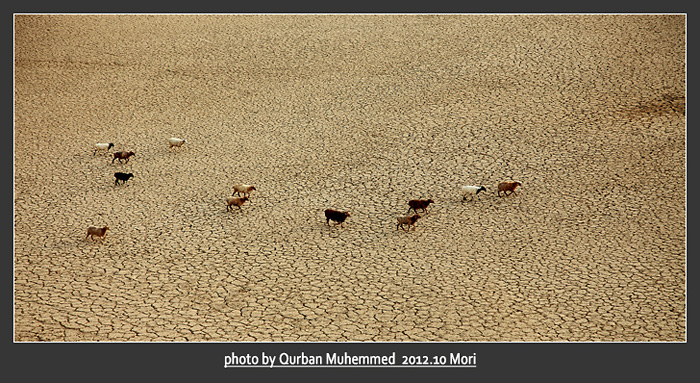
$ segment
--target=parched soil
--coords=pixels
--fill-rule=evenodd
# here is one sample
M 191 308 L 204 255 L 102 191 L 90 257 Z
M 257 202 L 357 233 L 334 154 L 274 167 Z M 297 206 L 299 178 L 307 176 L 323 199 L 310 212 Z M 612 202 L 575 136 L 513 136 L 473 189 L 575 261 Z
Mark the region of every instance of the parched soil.
M 658 341 L 683 342 L 686 338 L 686 218 L 685 15 L 80 15 L 15 15 L 14 109 L 14 341 L 31 341 Z M 408 199 L 435 200 L 410 231 L 396 230 L 396 217 L 408 211 Z M 225 201 L 236 182 L 255 185 L 249 201 L 227 212 Z M 112 162 L 111 154 L 92 154 L 97 142 L 114 142 L 113 151 L 135 151 L 128 163 Z M 326 208 L 352 212 L 343 225 L 326 225 Z M 497 197 L 497 184 L 510 179 L 523 183 L 512 196 Z M 465 202 L 458 188 L 463 185 L 485 185 L 487 191 Z M 110 226 L 104 239 L 85 239 L 88 226 Z M 115 186 L 114 172 L 134 173 L 134 178 Z M 181 148 L 169 148 L 167 137 L 187 139 Z

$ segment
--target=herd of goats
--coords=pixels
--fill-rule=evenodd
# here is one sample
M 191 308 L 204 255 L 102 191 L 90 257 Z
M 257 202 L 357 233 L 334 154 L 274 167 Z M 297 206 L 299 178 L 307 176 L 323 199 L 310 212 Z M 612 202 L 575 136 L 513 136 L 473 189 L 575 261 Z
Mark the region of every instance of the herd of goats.
M 421 217 L 418 210 L 426 213 L 429 205 L 435 202 L 431 199 L 414 199 L 408 201 L 409 209 L 405 215 L 397 217 L 397 231 L 400 227 L 407 233 L 412 227 L 415 231 L 415 224 Z M 235 184 L 233 188 L 233 195 L 225 199 L 227 212 L 235 206 L 241 209 L 244 203 L 249 200 L 250 192 L 257 190 L 253 185 Z M 351 214 L 347 211 L 340 211 L 328 208 L 324 210 L 326 222 L 330 227 L 330 220 L 343 227 L 345 221 Z M 515 193 L 515 188 L 522 185 L 519 181 L 505 181 L 498 184 L 498 196 L 508 196 Z M 483 186 L 463 185 L 460 190 L 464 201 L 468 196 L 472 198 L 487 189 Z M 90 226 L 87 231 L 86 239 L 95 237 L 104 238 L 109 226 L 100 227 Z M 112 164 L 116 159 L 121 163 L 128 163 L 130 157 L 136 154 L 132 151 L 116 151 L 112 153 Z M 130 179 L 134 177 L 133 173 L 114 172 L 115 185 L 123 184 Z M 99 151 L 107 152 L 114 147 L 114 143 L 96 143 L 94 149 L 93 156 Z M 172 137 L 167 139 L 169 148 L 180 147 L 188 141 Z M 415 214 L 409 214 L 412 210 Z

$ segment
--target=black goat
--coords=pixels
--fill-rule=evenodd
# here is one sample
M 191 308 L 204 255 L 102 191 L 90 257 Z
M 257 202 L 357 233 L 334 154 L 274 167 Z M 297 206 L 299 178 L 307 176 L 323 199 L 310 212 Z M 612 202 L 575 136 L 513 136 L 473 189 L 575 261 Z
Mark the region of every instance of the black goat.
M 416 213 L 418 213 L 416 209 L 422 209 L 425 214 L 426 210 L 429 205 L 435 202 L 431 199 L 427 199 L 429 200 L 412 200 L 408 201 L 409 207 L 410 205 L 408 212 L 407 210 L 407 214 L 412 210 Z
M 115 180 L 115 185 L 118 185 L 119 180 L 123 184 L 129 179 L 134 177 L 133 173 L 114 172 Z
M 329 220 L 330 221 L 340 222 L 341 227 L 346 219 L 351 216 L 349 212 L 345 212 L 339 211 L 332 209 L 327 209 L 324 212 L 327 220 L 327 224 L 330 226 Z

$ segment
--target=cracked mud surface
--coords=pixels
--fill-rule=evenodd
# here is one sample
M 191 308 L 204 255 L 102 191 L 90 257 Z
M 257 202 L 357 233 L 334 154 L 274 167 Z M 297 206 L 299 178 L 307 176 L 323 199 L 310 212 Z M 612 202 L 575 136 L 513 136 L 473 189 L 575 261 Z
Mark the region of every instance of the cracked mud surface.
M 681 341 L 685 340 L 685 18 L 681 15 L 218 15 L 212 16 L 20 15 L 15 17 L 14 340 L 25 341 Z M 408 199 L 432 198 L 435 202 L 409 233 L 396 229 L 396 216 L 406 213 Z M 249 202 L 227 213 L 224 201 L 238 182 L 256 185 Z M 136 152 L 127 164 L 112 163 L 109 155 L 91 154 L 96 142 L 115 142 L 115 149 Z M 329 207 L 352 212 L 344 227 L 326 226 L 323 210 Z M 523 182 L 515 196 L 496 197 L 496 184 L 510 178 Z M 485 185 L 487 192 L 462 202 L 460 184 Z M 110 227 L 104 240 L 84 240 L 89 225 Z M 133 172 L 136 177 L 115 188 L 113 172 Z M 170 135 L 188 139 L 183 148 L 167 148 Z

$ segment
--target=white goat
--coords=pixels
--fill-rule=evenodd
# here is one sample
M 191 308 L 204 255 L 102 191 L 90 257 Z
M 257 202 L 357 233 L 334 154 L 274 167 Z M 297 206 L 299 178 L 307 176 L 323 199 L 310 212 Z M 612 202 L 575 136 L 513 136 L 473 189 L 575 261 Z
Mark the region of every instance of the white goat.
M 233 184 L 234 192 L 232 195 L 237 195 L 235 194 L 242 195 L 248 197 L 252 191 L 256 190 L 255 186 L 243 184 L 235 184 L 234 186 Z
M 168 137 L 169 148 L 176 147 L 181 147 L 184 143 L 188 142 L 186 140 L 173 137 L 169 138 Z
M 95 155 L 97 151 L 103 151 L 107 152 L 115 145 L 112 143 L 96 143 L 95 145 L 95 149 L 93 155 Z
M 466 200 L 467 195 L 468 195 L 472 196 L 470 200 L 474 198 L 475 195 L 482 191 L 486 191 L 485 187 L 481 186 L 463 185 L 465 186 L 461 186 L 461 192 L 463 196 L 463 200 Z

